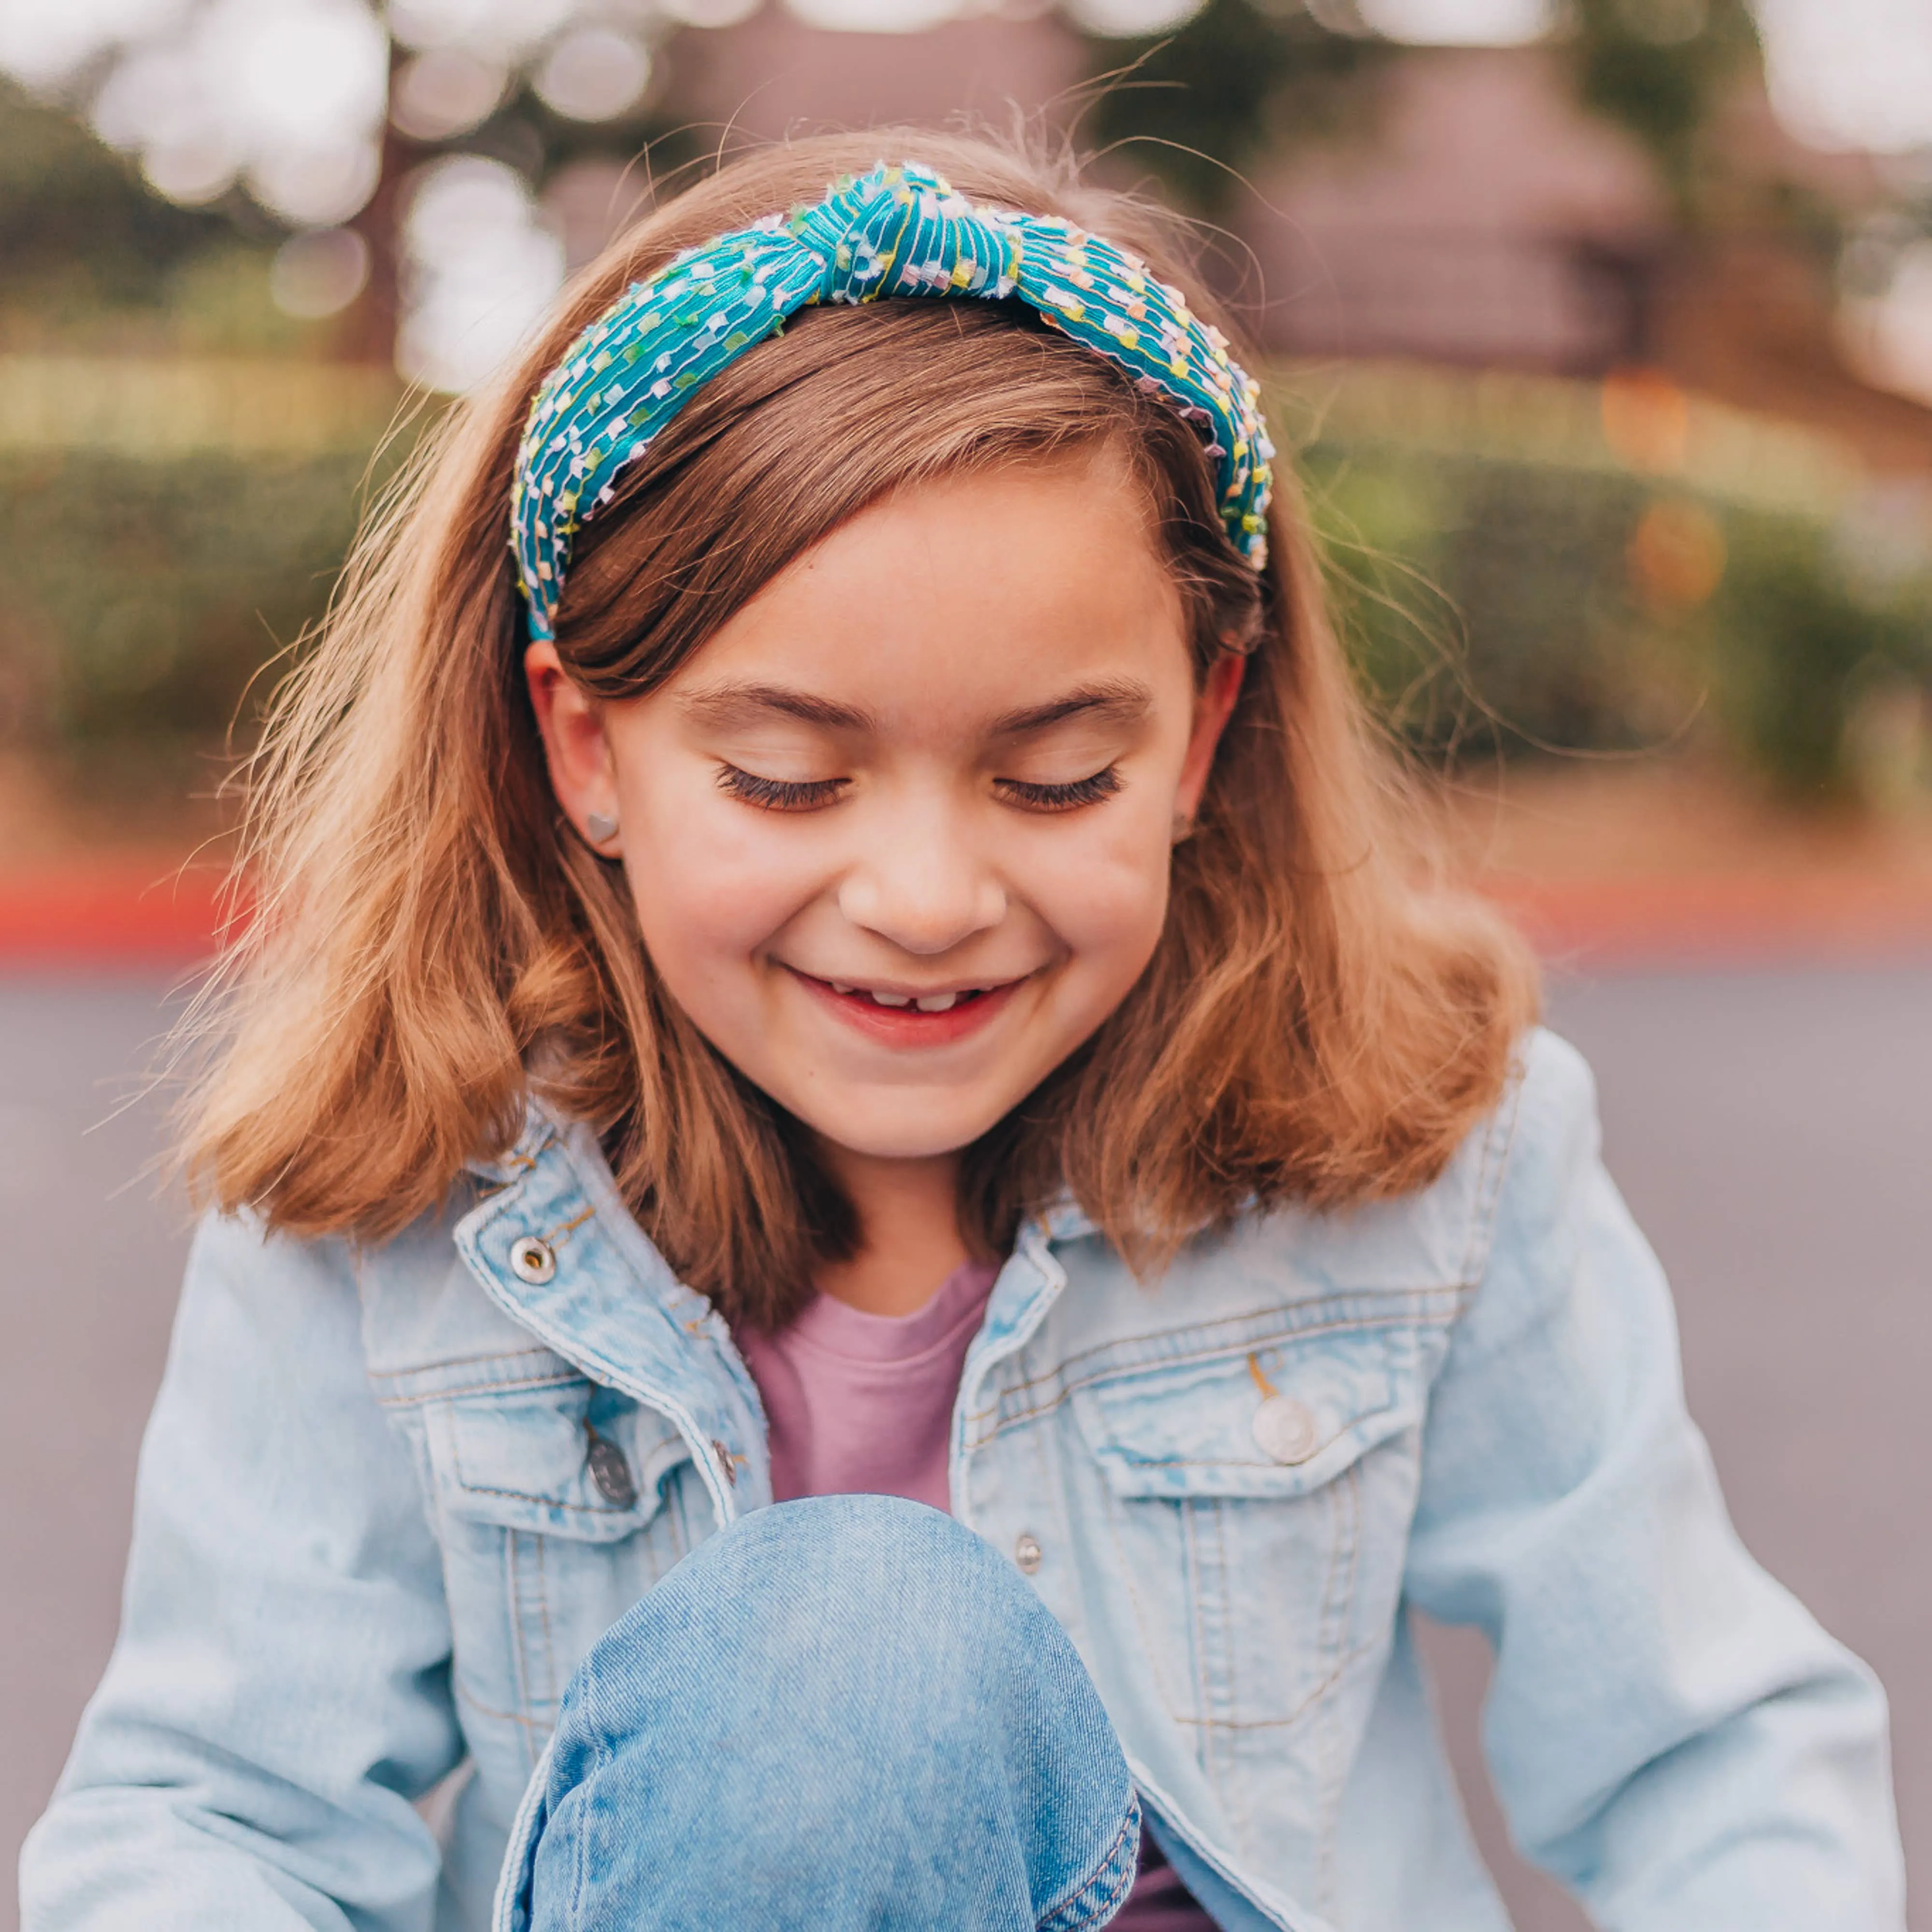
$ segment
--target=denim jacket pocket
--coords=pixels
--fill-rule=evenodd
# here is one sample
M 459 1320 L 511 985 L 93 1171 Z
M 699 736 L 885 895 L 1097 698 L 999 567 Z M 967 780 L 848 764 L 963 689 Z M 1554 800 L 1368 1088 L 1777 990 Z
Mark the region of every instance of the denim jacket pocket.
M 1248 1350 L 1150 1363 L 1076 1388 L 1070 1402 L 1112 1549 L 1112 1564 L 1133 1625 L 1115 1634 L 1138 1646 L 1146 1681 L 1194 1740 L 1199 1762 L 1239 1814 L 1256 1777 L 1301 1786 L 1275 1798 L 1316 1834 L 1336 1796 L 1323 1738 L 1372 1681 L 1400 1600 L 1400 1550 L 1416 1492 L 1433 1323 L 1406 1315 L 1394 1298 L 1386 1318 L 1310 1319 L 1305 1310 Z M 1292 1753 L 1280 1749 L 1286 1730 L 1304 1740 Z
M 588 1648 L 684 1554 L 691 1540 L 686 1486 L 692 1477 L 688 1446 L 668 1418 L 594 1382 L 547 1348 L 484 1360 L 446 1364 L 378 1379 L 378 1394 L 416 1441 L 427 1498 L 442 1549 L 460 1718 L 501 1822 L 542 1751 L 569 1677 Z
M 1419 1420 L 1422 1407 L 1419 1377 L 1401 1370 L 1408 1350 L 1396 1335 L 1370 1328 L 1262 1346 L 1246 1354 L 1139 1372 L 1077 1390 L 1072 1400 L 1082 1433 L 1113 1494 L 1123 1498 L 1292 1499 L 1306 1497 L 1340 1476 L 1364 1455 Z
M 447 1398 L 427 1406 L 424 1418 L 427 1446 L 441 1512 L 469 1520 L 592 1544 L 618 1541 L 645 1527 L 664 1505 L 668 1476 L 689 1456 L 687 1446 L 669 1420 L 566 1370 L 555 1382 L 511 1392 Z

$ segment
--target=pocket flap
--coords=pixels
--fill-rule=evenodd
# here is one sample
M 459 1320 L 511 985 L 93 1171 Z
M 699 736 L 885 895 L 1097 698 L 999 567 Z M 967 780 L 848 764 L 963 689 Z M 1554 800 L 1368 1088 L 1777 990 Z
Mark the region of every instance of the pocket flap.
M 540 1388 L 446 1400 L 428 1406 L 426 1434 L 441 1508 L 465 1518 L 584 1541 L 618 1540 L 645 1526 L 662 1507 L 665 1476 L 688 1457 L 688 1447 L 669 1420 L 580 1376 Z
M 1345 1331 L 1262 1346 L 1251 1353 L 1126 1372 L 1076 1391 L 1070 1400 L 1083 1437 L 1114 1492 L 1124 1498 L 1183 1498 L 1208 1496 L 1282 1499 L 1308 1493 L 1330 1481 L 1368 1450 L 1419 1421 L 1424 1405 L 1413 1353 L 1387 1330 Z

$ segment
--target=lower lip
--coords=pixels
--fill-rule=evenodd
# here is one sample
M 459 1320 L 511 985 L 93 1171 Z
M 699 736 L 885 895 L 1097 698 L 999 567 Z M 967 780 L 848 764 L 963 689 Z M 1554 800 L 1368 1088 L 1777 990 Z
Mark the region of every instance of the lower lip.
M 923 1012 L 914 1006 L 901 1008 L 885 1007 L 860 994 L 840 994 L 826 982 L 789 968 L 801 984 L 845 1022 L 870 1038 L 893 1047 L 936 1046 L 957 1042 L 986 1025 L 1008 1002 L 1022 981 L 1013 981 L 939 1012 Z

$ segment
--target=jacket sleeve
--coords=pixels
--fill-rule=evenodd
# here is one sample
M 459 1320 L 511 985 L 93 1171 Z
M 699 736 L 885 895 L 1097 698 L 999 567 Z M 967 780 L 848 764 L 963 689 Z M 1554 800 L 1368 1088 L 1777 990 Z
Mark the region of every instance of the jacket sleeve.
M 49 1810 L 30 1836 L 22 1859 L 22 1932 L 423 1932 L 431 1923 L 440 1859 L 435 1840 L 412 1804 L 458 1762 L 461 1748 L 449 1686 L 450 1638 L 436 1546 L 407 1449 L 375 1403 L 364 1370 L 358 1297 L 340 1246 L 263 1239 L 248 1221 L 206 1221 L 192 1250 L 168 1365 L 142 1451 L 121 1635 Z
M 1885 1701 L 1874 1676 L 1751 1561 L 1730 1526 L 1706 1446 L 1684 1408 L 1672 1305 L 1660 1270 L 1600 1163 L 1593 1082 L 1573 1050 L 1543 1034 L 1528 1047 L 1487 1268 L 1454 1340 L 1433 1394 L 1406 1582 L 1409 1600 L 1439 1621 L 1480 1627 L 1496 1657 L 1483 1738 L 1493 1782 L 1518 1846 L 1577 1894 L 1598 1925 L 1616 1932 L 1901 1932 L 1904 1882 L 1889 1780 Z

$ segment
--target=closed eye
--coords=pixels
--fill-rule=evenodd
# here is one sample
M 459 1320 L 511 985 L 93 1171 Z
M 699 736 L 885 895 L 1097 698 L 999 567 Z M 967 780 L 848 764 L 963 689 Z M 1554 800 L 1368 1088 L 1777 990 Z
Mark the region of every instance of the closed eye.
M 730 796 L 766 811 L 808 812 L 834 802 L 850 782 L 843 778 L 809 781 L 788 781 L 765 777 L 725 763 L 719 767 L 716 782 L 719 789 Z
M 1063 784 L 1047 784 L 1008 778 L 995 780 L 996 789 L 1010 802 L 1031 811 L 1046 812 L 1066 812 L 1097 802 L 1120 791 L 1122 782 L 1117 767 L 1111 765 L 1085 778 Z

